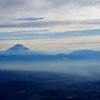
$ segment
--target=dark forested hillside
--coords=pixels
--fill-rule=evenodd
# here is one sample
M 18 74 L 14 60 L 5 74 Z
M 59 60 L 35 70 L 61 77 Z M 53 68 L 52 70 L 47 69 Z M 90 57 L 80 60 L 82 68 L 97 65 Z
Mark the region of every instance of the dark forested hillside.
M 76 75 L 64 74 L 58 73 L 44 72 L 20 71 L 0 71 L 0 100 L 62 100 L 60 99 L 65 100 L 99 100 L 100 98 L 100 80 L 98 79 L 99 80 L 88 79 L 88 78 Z

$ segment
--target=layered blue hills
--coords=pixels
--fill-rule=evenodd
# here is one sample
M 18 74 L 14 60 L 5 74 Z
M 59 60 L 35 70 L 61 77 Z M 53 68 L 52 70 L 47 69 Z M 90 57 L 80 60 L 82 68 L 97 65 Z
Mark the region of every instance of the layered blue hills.
M 32 51 L 26 47 L 21 44 L 17 44 L 12 47 L 4 51 L 1 51 L 0 54 L 0 61 L 56 61 L 60 60 L 61 61 L 74 60 L 78 60 L 87 59 L 85 60 L 89 59 L 93 59 L 97 60 L 100 59 L 100 51 L 86 50 L 81 50 L 75 51 L 71 53 L 67 54 L 61 54 L 63 53 L 54 55 L 48 54 L 44 54 L 36 51 Z

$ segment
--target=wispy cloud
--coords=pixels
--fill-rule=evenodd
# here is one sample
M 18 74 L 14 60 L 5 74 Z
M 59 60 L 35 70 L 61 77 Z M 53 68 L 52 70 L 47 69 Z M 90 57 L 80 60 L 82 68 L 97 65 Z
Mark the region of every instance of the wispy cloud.
M 100 29 L 96 30 L 90 30 L 76 31 L 72 31 L 58 32 L 53 33 L 48 30 L 41 30 L 27 31 L 18 31 L 12 32 L 0 33 L 0 40 L 26 40 L 39 39 L 54 38 L 55 39 L 56 38 L 60 38 L 58 39 L 63 38 L 75 37 L 86 36 L 100 36 Z
M 58 32 L 59 31 L 71 30 L 86 29 L 97 28 L 95 27 L 100 28 L 100 26 L 98 26 L 100 23 L 100 19 L 98 22 L 98 20 L 100 17 L 100 0 L 86 0 L 88 1 L 80 0 L 43 0 L 20 0 L 9 0 L 9 3 L 8 0 L 1 0 L 0 3 L 0 12 L 4 12 L 0 14 L 0 28 L 28 28 L 26 27 L 31 28 L 29 27 L 36 28 L 43 28 L 47 29 L 48 26 L 49 30 L 57 30 L 56 28 L 58 27 Z M 19 22 L 21 21 L 26 21 L 24 22 Z M 34 23 L 30 21 L 35 21 Z M 13 20 L 13 19 L 17 19 L 18 20 Z M 60 26 L 61 28 L 60 28 L 57 26 Z M 65 27 L 64 29 L 61 27 Z
M 0 47 L 2 47 L 4 49 L 10 48 L 8 47 L 14 45 L 17 43 L 23 43 L 21 44 L 25 45 L 32 50 L 39 50 L 47 52 L 56 52 L 54 53 L 61 52 L 66 52 L 66 53 L 70 51 L 70 52 L 76 50 L 84 49 L 88 49 L 99 50 L 100 48 L 99 43 L 100 45 L 100 36 L 82 36 L 78 37 L 73 37 L 59 38 L 61 39 L 57 38 L 53 39 L 55 38 L 40 39 L 26 40 L 9 40 L 9 42 L 5 41 L 0 41 Z
M 8 32 L 4 33 L 6 32 L 0 33 L 0 40 L 26 40 L 41 39 L 45 39 L 50 38 L 54 39 L 58 38 L 60 40 L 62 38 L 66 38 L 67 37 L 68 38 L 73 37 L 77 38 L 75 37 L 86 36 L 100 36 L 100 29 L 95 29 L 97 30 L 86 30 L 76 31 L 72 31 L 58 32 L 53 32 L 53 33 L 48 30 L 36 30 L 24 31 L 20 31 Z
M 42 28 L 45 28 L 46 31 L 47 29 L 47 28 L 52 31 L 53 30 L 55 31 L 58 26 L 58 33 L 60 31 L 64 32 L 63 31 L 81 30 L 95 29 L 99 29 L 100 27 L 100 19 L 90 20 L 41 20 L 44 18 L 22 18 L 17 20 L 19 20 L 17 23 L 15 20 L 11 22 L 13 23 L 0 23 L 0 28 L 35 28 L 33 29 L 37 28 L 41 28 L 42 29 L 40 30 L 44 30 Z M 62 28 L 59 29 L 59 27 L 60 27 Z
M 26 21 L 32 21 L 41 20 L 45 18 L 36 18 L 30 17 L 32 18 L 20 18 L 15 20 Z
M 22 28 L 26 27 L 24 28 L 34 27 L 32 28 L 36 27 L 40 28 L 38 27 L 52 27 L 62 25 L 67 25 L 72 23 L 70 21 L 60 20 L 52 20 L 50 21 L 42 21 L 28 22 L 24 22 L 12 23 L 8 24 L 10 23 L 7 24 L 7 23 L 0 24 L 0 28 L 13 28 L 11 27 L 16 28 L 22 27 Z M 24 20 L 25 20 L 25 19 L 24 18 Z

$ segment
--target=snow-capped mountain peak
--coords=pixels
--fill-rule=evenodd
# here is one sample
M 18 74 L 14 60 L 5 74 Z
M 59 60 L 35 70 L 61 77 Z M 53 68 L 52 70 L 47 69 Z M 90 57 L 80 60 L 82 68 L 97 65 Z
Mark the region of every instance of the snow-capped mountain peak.
M 29 50 L 29 49 L 21 44 L 17 44 L 12 47 L 6 50 L 9 51 L 20 51 L 25 50 Z

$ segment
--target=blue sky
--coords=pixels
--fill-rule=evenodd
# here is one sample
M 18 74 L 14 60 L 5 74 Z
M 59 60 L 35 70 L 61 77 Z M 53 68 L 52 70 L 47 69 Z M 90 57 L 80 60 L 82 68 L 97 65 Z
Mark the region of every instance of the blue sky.
M 100 45 L 100 0 L 8 0 L 0 0 L 0 46 L 0 50 L 4 50 L 15 44 L 19 43 L 24 45 L 28 47 L 32 50 L 40 50 L 46 52 L 68 52 L 81 49 L 87 49 L 100 50 L 99 43 Z

